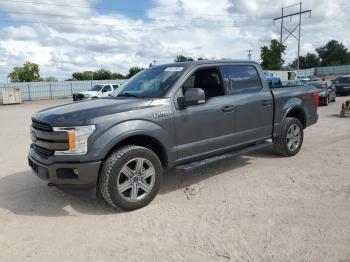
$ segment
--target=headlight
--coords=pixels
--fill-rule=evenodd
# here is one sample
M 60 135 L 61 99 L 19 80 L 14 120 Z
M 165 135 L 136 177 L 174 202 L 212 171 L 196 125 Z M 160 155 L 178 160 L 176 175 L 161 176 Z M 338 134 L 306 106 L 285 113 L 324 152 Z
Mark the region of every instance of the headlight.
M 69 149 L 66 151 L 55 151 L 55 155 L 85 155 L 87 152 L 87 142 L 88 138 L 92 135 L 95 130 L 96 129 L 94 125 L 93 125 L 88 126 L 66 127 L 54 127 L 53 130 L 56 131 L 64 131 L 68 133 L 69 143 Z
M 322 92 L 320 92 L 319 95 L 322 96 L 326 96 L 326 92 L 324 91 Z

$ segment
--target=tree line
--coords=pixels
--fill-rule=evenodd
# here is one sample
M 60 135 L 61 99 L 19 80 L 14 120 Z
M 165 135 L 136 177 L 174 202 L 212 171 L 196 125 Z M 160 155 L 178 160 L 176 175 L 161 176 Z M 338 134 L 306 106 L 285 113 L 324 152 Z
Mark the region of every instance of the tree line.
M 350 65 L 350 52 L 342 43 L 335 40 L 331 40 L 324 45 L 316 49 L 316 53 L 312 53 L 308 52 L 305 56 L 299 56 L 300 69 L 304 69 L 322 66 L 329 66 Z M 295 69 L 297 65 L 297 59 L 286 66 L 284 66 L 283 54 L 285 54 L 286 46 L 273 39 L 269 46 L 264 46 L 260 48 L 260 53 L 261 67 L 265 70 Z M 136 66 L 130 68 L 127 74 L 123 74 L 105 69 L 100 69 L 96 71 L 92 71 L 74 72 L 71 77 L 66 81 L 83 80 L 102 80 L 127 79 L 131 77 L 144 69 L 144 68 Z M 12 72 L 8 74 L 8 76 L 12 82 L 39 82 L 43 81 L 50 82 L 54 82 L 58 79 L 52 76 L 44 78 L 40 77 L 40 72 L 39 65 L 31 62 L 27 62 L 19 67 L 14 67 Z M 182 55 L 178 55 L 173 61 L 176 62 L 195 61 L 192 57 Z M 203 60 L 205 59 L 200 57 L 196 60 Z M 151 62 L 150 67 L 155 66 Z
M 308 52 L 305 56 L 299 56 L 299 65 L 300 69 L 305 69 L 317 67 L 335 66 L 348 65 L 350 64 L 350 52 L 342 43 L 335 40 L 330 40 L 323 46 L 316 48 L 316 53 L 312 53 Z M 278 40 L 272 39 L 270 45 L 261 47 L 260 52 L 261 65 L 264 70 L 294 69 L 297 67 L 297 59 L 296 59 L 285 67 L 283 67 L 284 62 L 283 58 L 283 54 L 285 54 L 286 46 L 277 41 Z
M 139 72 L 143 70 L 144 68 L 136 66 L 130 68 L 127 74 L 123 74 L 116 72 L 112 72 L 106 69 L 100 69 L 96 71 L 92 71 L 74 72 L 70 78 L 65 81 L 70 81 L 97 80 L 105 80 L 124 79 L 128 79 Z M 50 76 L 43 79 L 40 75 L 40 69 L 38 64 L 30 62 L 25 62 L 22 66 L 18 67 L 14 67 L 12 72 L 9 73 L 8 76 L 11 80 L 11 82 L 58 82 L 57 78 Z M 188 57 L 182 55 L 178 55 L 174 60 L 175 62 L 194 61 L 194 58 Z M 151 67 L 155 65 L 152 63 L 149 66 Z M 202 60 L 204 58 L 198 58 L 198 60 Z

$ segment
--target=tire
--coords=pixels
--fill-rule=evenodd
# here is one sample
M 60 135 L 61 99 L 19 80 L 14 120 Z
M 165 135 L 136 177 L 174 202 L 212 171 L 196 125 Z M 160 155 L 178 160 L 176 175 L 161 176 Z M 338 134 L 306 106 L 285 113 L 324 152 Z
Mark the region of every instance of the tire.
M 156 154 L 152 151 L 143 147 L 130 145 L 122 147 L 111 153 L 102 165 L 99 176 L 98 187 L 101 195 L 105 201 L 114 207 L 118 207 L 124 210 L 131 211 L 144 207 L 152 201 L 159 191 L 162 181 L 162 165 Z
M 283 156 L 287 156 L 287 157 L 296 155 L 299 151 L 302 145 L 303 141 L 303 127 L 300 121 L 297 119 L 293 117 L 287 117 L 284 121 L 282 128 L 282 130 L 279 136 L 279 137 L 273 139 L 273 143 L 276 153 Z M 291 129 L 295 127 L 297 127 L 298 133 L 300 135 L 296 135 L 296 133 L 294 133 L 296 129 L 292 130 Z M 293 144 L 293 146 L 290 145 Z M 293 141 L 295 142 L 290 142 Z
M 329 97 L 328 95 L 325 99 L 324 105 L 327 106 L 328 106 L 329 102 Z

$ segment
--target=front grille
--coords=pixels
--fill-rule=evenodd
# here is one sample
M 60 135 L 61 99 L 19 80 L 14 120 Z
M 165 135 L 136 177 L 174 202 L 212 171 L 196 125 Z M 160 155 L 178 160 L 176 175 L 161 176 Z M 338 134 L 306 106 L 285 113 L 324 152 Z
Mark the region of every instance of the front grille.
M 32 124 L 33 128 L 43 131 L 52 132 L 53 130 L 52 126 L 50 124 L 40 121 L 33 119 L 32 120 Z
M 37 145 L 33 144 L 33 149 L 39 154 L 45 157 L 48 157 L 54 155 L 54 152 L 56 151 L 52 150 L 46 149 Z
M 69 149 L 69 145 L 68 134 L 66 131 L 54 131 L 52 126 L 48 123 L 36 119 L 32 119 L 31 136 L 32 136 L 33 146 L 34 151 L 43 157 L 47 158 L 54 155 L 56 151 L 64 151 Z

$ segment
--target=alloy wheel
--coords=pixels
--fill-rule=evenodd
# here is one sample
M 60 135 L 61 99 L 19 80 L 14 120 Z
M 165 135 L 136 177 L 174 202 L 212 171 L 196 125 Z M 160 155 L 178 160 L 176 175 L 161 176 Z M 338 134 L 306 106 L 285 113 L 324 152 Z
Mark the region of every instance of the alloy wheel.
M 151 191 L 153 187 L 155 179 L 155 169 L 151 162 L 144 158 L 134 158 L 126 163 L 121 169 L 118 175 L 117 184 L 117 188 L 118 192 L 122 197 L 124 199 L 131 202 L 136 202 L 146 197 Z
M 289 128 L 287 134 L 287 146 L 289 150 L 294 151 L 297 149 L 298 149 L 300 143 L 301 135 L 300 127 L 296 124 L 292 124 Z

